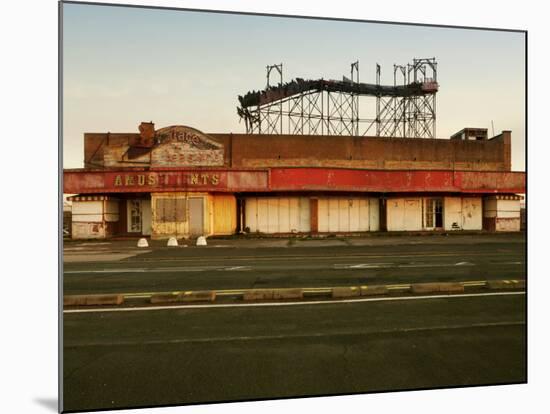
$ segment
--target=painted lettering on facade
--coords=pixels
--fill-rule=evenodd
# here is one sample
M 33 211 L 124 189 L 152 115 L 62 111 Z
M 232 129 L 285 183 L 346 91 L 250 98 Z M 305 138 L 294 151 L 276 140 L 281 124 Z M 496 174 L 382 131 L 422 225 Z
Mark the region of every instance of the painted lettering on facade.
M 156 131 L 156 137 L 158 145 L 152 150 L 151 161 L 151 166 L 222 166 L 224 163 L 224 154 L 223 145 L 197 130 L 183 126 L 172 126 Z
M 165 173 L 143 174 L 119 174 L 115 175 L 113 185 L 115 187 L 166 187 L 215 187 L 220 185 L 222 178 L 221 173 L 190 173 Z

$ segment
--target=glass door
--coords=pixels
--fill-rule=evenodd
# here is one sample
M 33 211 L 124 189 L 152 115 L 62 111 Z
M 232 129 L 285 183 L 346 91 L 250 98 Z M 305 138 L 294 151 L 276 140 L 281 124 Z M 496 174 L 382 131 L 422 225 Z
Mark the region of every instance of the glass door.
M 135 233 L 142 233 L 142 215 L 141 200 L 128 200 L 128 232 Z
M 424 201 L 424 228 L 430 230 L 443 228 L 443 200 L 439 198 L 426 198 Z

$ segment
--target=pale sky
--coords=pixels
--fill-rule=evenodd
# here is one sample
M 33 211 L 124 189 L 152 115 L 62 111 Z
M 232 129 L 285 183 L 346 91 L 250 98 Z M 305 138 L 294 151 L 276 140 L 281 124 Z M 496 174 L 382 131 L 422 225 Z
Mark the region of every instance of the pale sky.
M 446 138 L 464 127 L 486 127 L 492 137 L 491 119 L 496 135 L 503 130 L 512 130 L 512 170 L 525 171 L 525 34 L 516 32 L 456 29 L 384 24 L 257 16 L 90 5 L 63 4 L 63 96 L 64 168 L 83 167 L 83 132 L 137 132 L 140 121 L 153 121 L 157 128 L 177 124 L 187 125 L 208 133 L 223 132 L 245 133 L 245 127 L 236 114 L 237 96 L 265 87 L 265 65 L 283 62 L 285 82 L 297 77 L 308 79 L 341 79 L 343 74 L 349 77 L 350 62 L 360 60 L 360 82 L 375 83 L 375 63 L 382 66 L 382 84 L 393 84 L 393 64 L 406 64 L 414 58 L 434 57 L 438 60 L 437 137 Z

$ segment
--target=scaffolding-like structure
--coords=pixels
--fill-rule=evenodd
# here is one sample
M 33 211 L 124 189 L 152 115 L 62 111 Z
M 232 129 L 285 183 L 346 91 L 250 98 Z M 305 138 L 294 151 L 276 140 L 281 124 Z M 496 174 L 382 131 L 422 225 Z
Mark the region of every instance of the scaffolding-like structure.
M 376 64 L 376 84 L 359 83 L 359 61 L 351 63 L 350 78 L 343 76 L 343 80 L 306 80 L 299 78 L 283 84 L 283 64 L 267 66 L 267 84 L 264 90 L 251 92 L 239 97 L 238 115 L 245 121 L 246 132 L 250 134 L 337 135 L 363 136 L 435 138 L 436 128 L 436 96 L 439 86 L 437 82 L 437 63 L 435 58 L 422 58 L 405 65 L 393 65 L 393 86 L 381 85 L 381 66 Z M 375 116 L 361 116 L 359 101 L 375 98 Z M 368 105 L 362 105 L 363 112 L 367 111 Z M 271 81 L 277 75 L 277 84 Z

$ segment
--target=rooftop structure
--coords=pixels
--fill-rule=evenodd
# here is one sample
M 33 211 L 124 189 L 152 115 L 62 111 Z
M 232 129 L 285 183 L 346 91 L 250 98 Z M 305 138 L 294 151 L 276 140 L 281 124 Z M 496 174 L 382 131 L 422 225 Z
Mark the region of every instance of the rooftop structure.
M 433 139 L 436 135 L 436 94 L 439 89 L 437 78 L 437 63 L 435 58 L 415 59 L 405 66 L 393 65 L 393 85 L 381 85 L 381 66 L 376 64 L 376 83 L 372 84 L 359 82 L 359 61 L 351 63 L 350 78 L 343 76 L 343 80 L 327 80 L 323 79 L 307 80 L 300 78 L 283 83 L 283 64 L 267 66 L 267 81 L 265 89 L 251 91 L 238 98 L 240 105 L 237 109 L 238 114 L 245 122 L 246 132 L 250 134 L 331 135 L 407 137 L 414 138 L 428 137 Z M 366 99 L 375 99 L 375 115 L 361 110 Z M 272 74 L 279 76 L 273 84 Z

